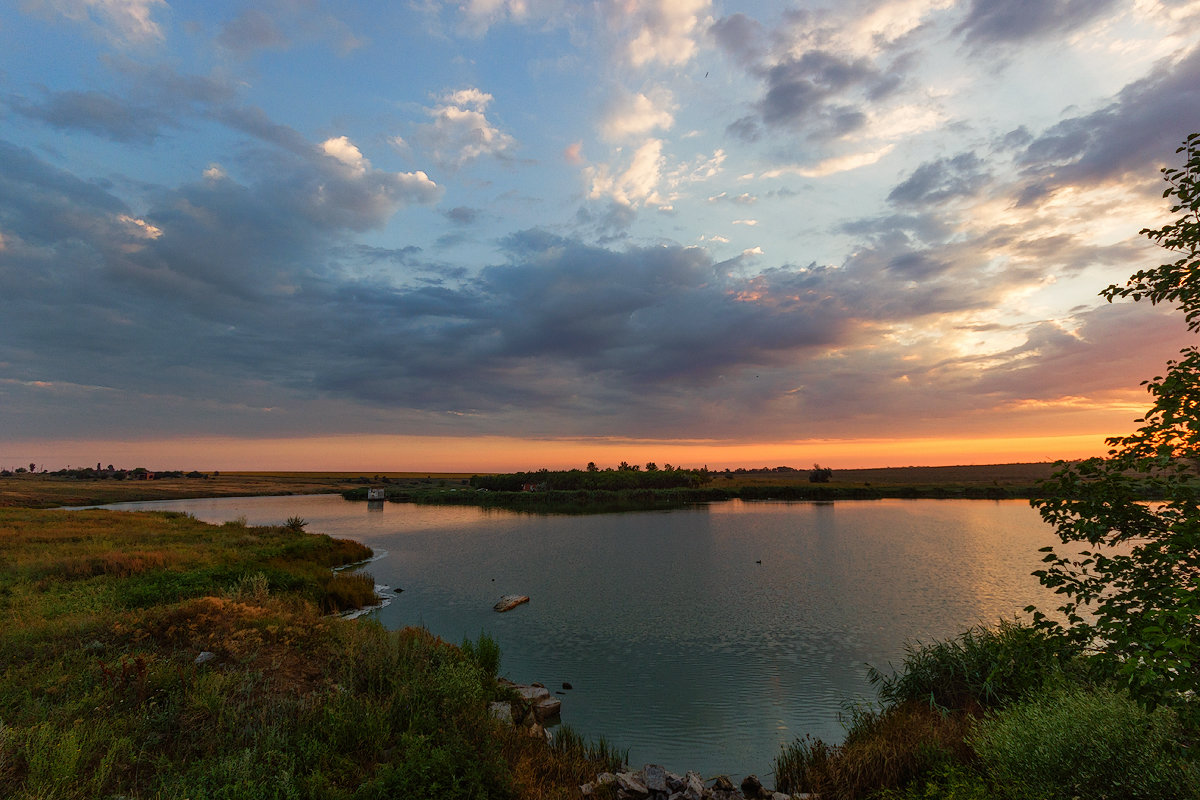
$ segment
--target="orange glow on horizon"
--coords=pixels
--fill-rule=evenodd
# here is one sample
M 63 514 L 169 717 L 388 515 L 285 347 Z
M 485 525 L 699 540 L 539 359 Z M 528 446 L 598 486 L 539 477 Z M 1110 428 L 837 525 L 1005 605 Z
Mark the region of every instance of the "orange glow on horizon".
M 356 435 L 265 439 L 206 437 L 137 441 L 69 440 L 10 443 L 0 453 L 0 467 L 8 468 L 36 463 L 49 469 L 110 463 L 127 468 L 268 471 L 392 472 L 490 472 L 582 468 L 591 460 L 604 469 L 622 462 L 693 467 L 708 466 L 711 470 L 782 466 L 804 468 L 816 463 L 838 469 L 896 466 L 931 466 L 1055 461 L 1106 454 L 1105 434 L 1083 434 L 1042 437 L 808 440 L 769 443 L 704 440 L 558 439 L 535 440 L 506 437 L 453 437 Z

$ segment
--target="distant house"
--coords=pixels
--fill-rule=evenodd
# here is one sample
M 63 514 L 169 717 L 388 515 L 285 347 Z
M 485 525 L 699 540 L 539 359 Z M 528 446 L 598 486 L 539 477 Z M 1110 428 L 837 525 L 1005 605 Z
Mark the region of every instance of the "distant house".
M 545 491 L 549 488 L 546 483 L 537 483 L 527 482 L 522 485 L 522 491 L 525 492 Z
M 367 493 L 367 500 L 385 500 L 385 489 L 381 487 L 378 488 L 368 488 Z

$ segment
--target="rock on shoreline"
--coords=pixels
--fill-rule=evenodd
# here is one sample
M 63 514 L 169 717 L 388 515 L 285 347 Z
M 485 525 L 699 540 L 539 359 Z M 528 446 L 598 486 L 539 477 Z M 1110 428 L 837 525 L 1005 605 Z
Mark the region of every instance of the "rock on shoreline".
M 682 776 L 667 772 L 664 768 L 658 765 L 646 765 L 638 772 L 602 773 L 593 781 L 580 786 L 580 792 L 585 797 L 594 796 L 601 787 L 616 784 L 618 800 L 799 800 L 812 797 L 807 794 L 790 795 L 766 789 L 755 775 L 750 775 L 742 782 L 740 790 L 724 775 L 716 777 L 711 786 L 706 786 L 700 775 L 691 771 Z

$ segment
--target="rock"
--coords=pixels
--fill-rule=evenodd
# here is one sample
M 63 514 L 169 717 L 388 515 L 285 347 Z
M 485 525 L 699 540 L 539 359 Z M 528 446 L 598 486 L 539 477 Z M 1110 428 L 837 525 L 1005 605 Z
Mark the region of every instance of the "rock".
M 666 775 L 666 780 L 667 790 L 672 793 L 677 793 L 682 791 L 684 787 L 684 779 L 680 776 L 676 774 L 668 772 Z
M 713 789 L 721 791 L 733 791 L 734 787 L 732 782 L 728 776 L 724 775 L 719 775 L 714 782 Z
M 545 728 L 536 722 L 527 728 L 527 735 L 531 738 L 539 738 L 548 741 L 550 737 Z
M 682 791 L 683 796 L 689 800 L 702 800 L 704 793 L 704 788 L 703 781 L 700 775 L 694 771 L 690 771 L 685 774 L 683 781 L 684 785 Z
M 535 716 L 539 722 L 545 722 L 559 717 L 562 703 L 556 698 L 548 697 L 537 702 L 533 708 Z
M 617 779 L 613 773 L 607 772 L 602 772 L 597 778 L 596 783 L 602 786 L 614 783 Z
M 667 774 L 665 769 L 658 765 L 645 765 L 641 773 L 645 786 L 650 792 L 661 793 L 665 793 L 668 791 L 666 778 Z
M 562 689 L 567 690 L 572 690 L 573 688 L 572 684 L 568 682 L 563 682 L 562 685 Z
M 207 663 L 216 659 L 217 657 L 215 653 L 207 651 L 202 651 L 195 659 L 193 664 L 200 665 Z
M 772 794 L 765 789 L 756 775 L 750 774 L 745 777 L 740 786 L 742 793 L 747 800 L 768 800 Z
M 620 773 L 616 775 L 616 781 L 619 793 L 632 798 L 642 798 L 647 797 L 650 793 L 645 785 L 635 773 Z
M 502 596 L 493 606 L 495 612 L 506 612 L 524 603 L 530 602 L 530 596 L 510 594 Z
M 535 686 L 517 686 L 516 690 L 524 702 L 535 704 L 551 697 L 551 693 L 543 687 Z
M 489 712 L 491 716 L 507 726 L 513 726 L 514 722 L 512 712 L 512 707 L 510 703 L 497 701 L 489 704 Z
M 792 796 L 785 793 L 779 792 L 778 791 L 770 793 L 770 800 L 792 800 Z M 807 798 L 808 794 L 797 796 Z

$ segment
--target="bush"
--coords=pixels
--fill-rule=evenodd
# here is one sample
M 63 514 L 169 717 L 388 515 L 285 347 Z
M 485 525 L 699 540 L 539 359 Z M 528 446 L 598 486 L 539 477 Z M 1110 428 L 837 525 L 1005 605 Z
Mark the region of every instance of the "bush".
M 1057 688 L 989 716 L 970 739 L 992 781 L 1006 797 L 1055 799 L 1092 798 L 1150 799 L 1193 798 L 1200 796 L 1200 771 L 1195 763 L 1186 761 L 1181 754 L 1182 729 L 1175 713 L 1165 708 L 1147 712 L 1124 693 L 1071 686 Z
M 1079 647 L 1027 625 L 1003 620 L 994 628 L 976 627 L 948 640 L 906 645 L 906 655 L 899 670 L 887 676 L 875 667 L 869 667 L 868 676 L 886 707 L 907 703 L 924 703 L 941 711 L 999 707 L 1041 689 L 1048 677 L 1061 671 L 1077 669 Z
M 785 748 L 775 762 L 774 772 L 777 789 L 786 793 L 809 792 L 837 800 L 850 800 L 870 796 L 881 789 L 901 787 L 930 775 L 945 765 L 970 761 L 972 754 L 964 739 L 974 718 L 962 714 L 945 715 L 921 703 L 910 703 L 878 711 L 862 707 L 851 710 L 846 739 L 842 745 L 832 746 L 818 739 L 806 737 Z
M 474 642 L 467 638 L 462 641 L 461 650 L 490 678 L 494 678 L 498 675 L 501 659 L 501 651 L 497 642 L 489 635 L 481 631 L 478 639 Z

